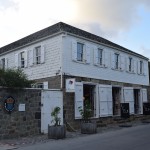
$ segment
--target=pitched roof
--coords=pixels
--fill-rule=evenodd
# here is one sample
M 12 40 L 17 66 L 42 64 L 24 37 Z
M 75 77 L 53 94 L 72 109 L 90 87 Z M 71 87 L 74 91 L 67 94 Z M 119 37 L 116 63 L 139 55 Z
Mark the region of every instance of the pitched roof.
M 30 43 L 41 39 L 48 36 L 55 34 L 59 32 L 65 32 L 69 33 L 86 38 L 94 41 L 99 42 L 106 45 L 111 46 L 115 48 L 121 49 L 143 58 L 148 59 L 148 58 L 144 56 L 134 52 L 130 50 L 112 42 L 99 36 L 93 34 L 80 29 L 69 25 L 62 22 L 60 22 L 44 29 L 34 33 L 16 41 L 5 46 L 0 48 L 0 54 L 13 50 L 22 46 L 25 46 L 26 44 L 30 44 Z

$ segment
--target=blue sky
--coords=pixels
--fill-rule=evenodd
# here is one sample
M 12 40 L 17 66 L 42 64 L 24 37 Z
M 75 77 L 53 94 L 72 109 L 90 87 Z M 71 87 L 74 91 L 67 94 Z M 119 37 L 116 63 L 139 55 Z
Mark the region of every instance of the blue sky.
M 107 39 L 131 50 L 150 58 L 150 4 L 150 0 L 0 0 L 0 47 L 1 47 L 35 32 L 58 22 L 61 21 L 77 27 L 95 34 Z

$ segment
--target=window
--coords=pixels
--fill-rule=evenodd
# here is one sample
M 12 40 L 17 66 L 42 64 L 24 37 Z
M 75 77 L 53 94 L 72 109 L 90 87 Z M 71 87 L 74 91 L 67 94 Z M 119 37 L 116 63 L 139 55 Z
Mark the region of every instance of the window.
M 1 61 L 2 65 L 2 69 L 5 69 L 5 59 L 4 57 Z
M 143 61 L 140 61 L 140 74 L 144 73 L 143 72 Z
M 98 49 L 98 64 L 101 65 L 102 65 L 103 59 L 103 50 L 102 49 Z
M 41 62 L 41 46 L 37 46 L 39 47 L 35 47 L 35 64 L 40 64 Z
M 25 52 L 21 52 L 20 55 L 20 67 L 23 68 L 25 67 Z
M 119 69 L 119 54 L 117 53 L 115 53 L 115 69 Z
M 78 42 L 77 45 L 77 61 L 83 61 L 83 52 L 84 44 Z
M 46 80 L 45 82 L 41 82 L 32 84 L 31 87 L 34 88 L 49 89 L 48 88 L 48 82 Z
M 132 59 L 133 58 L 129 57 L 129 68 L 128 68 L 131 73 L 132 70 Z

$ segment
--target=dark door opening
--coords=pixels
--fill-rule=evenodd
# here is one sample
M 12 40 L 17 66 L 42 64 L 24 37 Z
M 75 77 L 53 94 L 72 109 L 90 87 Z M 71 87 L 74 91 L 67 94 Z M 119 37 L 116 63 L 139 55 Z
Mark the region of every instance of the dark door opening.
M 135 112 L 133 113 L 138 114 L 140 113 L 140 99 L 139 101 L 140 95 L 139 97 L 140 93 L 140 90 L 138 89 L 134 89 L 134 110 Z
M 95 104 L 94 106 L 95 102 L 95 85 L 91 85 L 85 84 L 83 86 L 83 90 L 84 104 L 84 106 L 86 102 L 87 104 L 87 101 L 90 105 L 92 112 L 92 117 L 96 116 L 95 115 Z
M 112 89 L 112 93 L 113 105 L 113 115 L 120 115 L 120 108 L 121 94 L 121 88 L 117 87 L 113 87 Z

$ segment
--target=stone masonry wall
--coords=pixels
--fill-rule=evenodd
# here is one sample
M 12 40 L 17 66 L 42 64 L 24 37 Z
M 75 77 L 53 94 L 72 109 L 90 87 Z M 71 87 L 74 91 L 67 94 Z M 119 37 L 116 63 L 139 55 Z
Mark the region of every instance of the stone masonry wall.
M 0 139 L 23 137 L 24 136 L 36 135 L 40 133 L 41 125 L 41 111 L 40 107 L 41 103 L 41 90 L 25 89 L 21 90 L 17 89 L 4 89 L 0 88 Z M 5 110 L 4 105 L 4 101 L 8 96 L 12 96 L 15 100 L 15 105 L 14 109 L 10 114 Z M 25 104 L 25 111 L 19 111 L 19 104 Z

